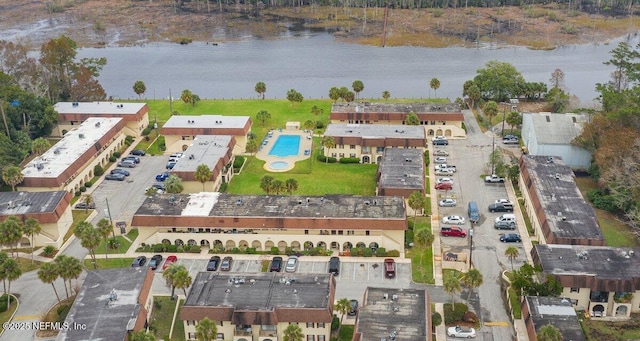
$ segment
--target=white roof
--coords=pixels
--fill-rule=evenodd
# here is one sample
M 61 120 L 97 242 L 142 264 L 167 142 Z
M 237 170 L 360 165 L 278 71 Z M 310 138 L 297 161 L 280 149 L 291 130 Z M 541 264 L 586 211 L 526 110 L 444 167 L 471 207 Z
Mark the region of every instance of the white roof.
M 192 116 L 176 115 L 172 115 L 169 119 L 163 126 L 163 128 L 244 128 L 250 119 L 250 116 L 233 116 L 211 115 Z
M 181 213 L 182 216 L 209 216 L 210 213 L 213 207 L 218 200 L 219 192 L 203 192 L 199 193 L 190 194 L 188 203 Z
M 56 178 L 66 170 L 78 159 L 89 150 L 96 147 L 96 143 L 110 130 L 120 122 L 123 118 L 97 118 L 93 117 L 87 119 L 77 128 L 66 133 L 61 140 L 40 156 L 30 161 L 24 168 L 22 172 L 25 178 Z
M 583 126 L 587 121 L 587 116 L 580 114 L 573 114 L 569 113 L 565 114 L 549 113 L 532 113 L 523 115 L 530 115 L 535 134 L 537 138 L 538 144 L 568 144 L 583 131 Z
M 197 135 L 194 139 L 192 144 L 183 152 L 184 156 L 178 159 L 178 161 L 173 168 L 172 171 L 183 171 L 187 172 L 191 171 L 195 172 L 197 168 L 200 164 L 205 164 L 210 167 L 215 166 L 221 158 L 225 156 L 229 150 L 229 145 L 233 136 L 225 135 Z
M 134 115 L 147 104 L 145 103 L 126 103 L 104 102 L 59 102 L 54 105 L 54 109 L 60 114 L 90 114 L 94 115 L 111 114 Z

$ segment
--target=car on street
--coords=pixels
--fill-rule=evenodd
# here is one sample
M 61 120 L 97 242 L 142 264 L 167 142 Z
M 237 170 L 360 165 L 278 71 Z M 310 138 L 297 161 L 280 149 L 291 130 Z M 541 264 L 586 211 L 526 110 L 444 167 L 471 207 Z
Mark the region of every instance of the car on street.
M 163 172 L 163 173 L 156 175 L 155 179 L 158 181 L 162 182 L 166 180 L 169 177 L 170 173 L 168 172 Z
M 438 139 L 436 140 L 432 140 L 432 144 L 434 145 L 443 146 L 447 146 L 449 144 L 448 140 L 444 139 Z
M 212 256 L 208 262 L 207 265 L 206 270 L 209 271 L 216 271 L 221 260 L 222 259 L 218 256 Z
M 164 264 L 162 269 L 165 270 L 172 264 L 177 262 L 177 256 L 173 255 L 169 255 L 171 256 L 168 256 Z
M 439 183 L 441 184 L 436 184 L 435 187 L 436 190 L 451 190 L 453 189 L 453 185 L 450 183 Z
M 500 234 L 500 241 L 503 242 L 507 243 L 512 242 L 521 242 L 521 239 L 520 235 L 516 234 Z
M 126 170 L 118 168 L 111 170 L 110 174 L 122 174 L 126 176 L 129 176 L 130 174 L 130 172 Z
M 140 149 L 136 149 L 134 150 L 129 154 L 136 156 L 145 156 L 146 154 L 147 153 L 143 150 Z
M 146 263 L 147 258 L 144 256 L 137 256 L 133 261 L 131 265 L 131 267 L 141 267 L 145 265 Z
M 283 262 L 283 258 L 279 256 L 276 256 L 275 258 L 274 256 L 271 262 L 269 272 L 279 272 L 281 271 Z
M 123 160 L 117 164 L 118 167 L 133 168 L 137 167 L 135 161 L 129 160 Z
M 452 179 L 448 177 L 444 177 L 442 178 L 438 178 L 437 181 L 438 184 L 443 183 L 449 183 L 453 184 L 453 179 Z
M 445 226 L 441 227 L 441 234 L 442 236 L 461 237 L 463 238 L 467 236 L 467 231 L 459 227 L 455 226 Z
M 224 257 L 220 265 L 220 271 L 230 271 L 231 269 L 232 261 L 232 257 L 228 256 L 227 256 L 225 257 Z
M 500 203 L 494 203 L 488 206 L 489 213 L 490 212 L 513 212 L 513 205 L 506 204 Z
M 95 203 L 93 202 L 92 202 L 88 204 L 84 202 L 79 202 L 73 207 L 76 209 L 95 209 L 96 207 Z
M 494 228 L 496 229 L 515 230 L 516 226 L 516 223 L 513 221 L 498 221 L 494 223 Z
M 349 316 L 353 316 L 357 315 L 358 309 L 359 304 L 357 300 L 353 299 L 349 301 L 350 305 L 350 308 L 347 314 Z
M 162 255 L 156 254 L 158 255 L 154 255 L 150 260 L 148 265 L 152 270 L 156 270 L 158 266 L 162 263 L 163 257 Z
M 465 218 L 461 216 L 455 215 L 449 215 L 451 216 L 447 216 L 443 217 L 442 222 L 444 224 L 448 224 L 461 225 L 465 223 Z
M 437 157 L 434 159 L 434 163 L 439 164 L 443 164 L 447 162 L 447 158 L 445 157 Z
M 447 330 L 447 335 L 451 337 L 462 338 L 475 338 L 476 336 L 476 332 L 474 328 L 465 327 L 459 326 L 455 326 L 453 327 L 449 327 Z
M 133 155 L 129 155 L 122 158 L 122 161 L 127 160 L 131 160 L 135 162 L 136 164 L 139 163 L 140 163 L 141 159 L 137 156 Z
M 296 256 L 290 256 L 287 261 L 285 268 L 285 272 L 294 272 L 297 270 L 298 262 L 298 257 Z
M 116 174 L 109 174 L 105 175 L 105 180 L 109 180 L 124 181 L 126 177 L 125 175 L 118 173 L 114 173 Z
M 433 155 L 436 156 L 449 156 L 449 154 L 446 150 L 438 149 L 436 150 L 434 150 Z
M 458 202 L 454 199 L 444 199 L 439 201 L 439 206 L 442 207 L 455 207 L 457 203 Z

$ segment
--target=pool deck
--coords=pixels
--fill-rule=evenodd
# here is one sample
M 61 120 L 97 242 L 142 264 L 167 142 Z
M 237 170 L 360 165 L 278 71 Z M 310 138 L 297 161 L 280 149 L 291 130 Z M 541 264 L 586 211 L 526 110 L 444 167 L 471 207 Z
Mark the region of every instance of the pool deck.
M 311 133 L 300 130 L 288 130 L 284 129 L 275 129 L 271 131 L 269 135 L 260 141 L 259 151 L 256 154 L 256 158 L 266 161 L 266 162 L 263 168 L 267 171 L 272 172 L 285 172 L 295 168 L 295 162 L 307 159 L 311 157 L 312 141 L 311 137 L 312 137 Z M 299 135 L 301 138 L 298 154 L 293 156 L 280 157 L 271 155 L 269 153 L 275 142 L 280 135 Z M 280 169 L 273 169 L 269 167 L 270 164 L 277 161 L 284 161 L 288 163 L 287 167 Z M 307 155 L 304 154 L 307 150 L 309 151 Z M 267 143 L 263 145 L 263 141 L 267 141 Z

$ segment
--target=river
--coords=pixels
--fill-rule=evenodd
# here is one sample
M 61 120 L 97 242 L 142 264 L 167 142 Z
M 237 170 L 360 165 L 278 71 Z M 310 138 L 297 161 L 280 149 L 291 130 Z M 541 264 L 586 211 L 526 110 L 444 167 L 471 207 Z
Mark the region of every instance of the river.
M 168 98 L 170 90 L 174 98 L 179 97 L 182 90 L 188 89 L 203 98 L 256 98 L 254 87 L 257 81 L 264 81 L 267 87 L 266 98 L 285 98 L 287 90 L 294 89 L 302 93 L 305 98 L 327 98 L 331 86 L 345 86 L 349 88 L 354 80 L 362 80 L 365 86 L 360 98 L 380 98 L 383 91 L 390 91 L 392 98 L 423 98 L 436 97 L 436 92 L 429 88 L 430 80 L 435 77 L 440 80 L 441 86 L 437 91 L 437 97 L 447 97 L 453 100 L 461 95 L 463 83 L 475 76 L 476 70 L 492 59 L 511 63 L 522 73 L 526 80 L 549 83 L 552 72 L 558 68 L 564 71 L 566 91 L 580 99 L 583 106 L 591 106 L 596 95 L 595 84 L 609 81 L 613 68 L 602 63 L 611 57 L 609 53 L 622 38 L 603 44 L 574 45 L 561 47 L 551 51 L 532 50 L 521 47 L 495 48 L 464 48 L 374 47 L 340 42 L 327 33 L 303 32 L 296 36 L 274 40 L 251 39 L 217 44 L 198 42 L 187 45 L 160 43 L 129 47 L 83 48 L 78 53 L 79 57 L 106 57 L 108 62 L 98 79 L 110 97 L 125 99 L 137 97 L 132 88 L 135 80 L 142 80 L 147 86 L 145 97 L 151 99 Z M 638 35 L 623 38 L 633 46 L 639 42 Z

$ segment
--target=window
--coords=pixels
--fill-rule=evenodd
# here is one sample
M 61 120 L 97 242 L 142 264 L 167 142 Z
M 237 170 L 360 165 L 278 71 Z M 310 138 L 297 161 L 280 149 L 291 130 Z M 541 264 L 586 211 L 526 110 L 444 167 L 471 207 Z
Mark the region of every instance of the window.
M 309 234 L 309 230 L 304 230 L 304 234 L 307 235 Z
M 343 230 L 339 230 L 338 233 L 338 235 L 343 235 L 344 230 L 343 232 Z
M 332 153 L 331 156 L 331 157 L 336 158 L 337 154 L 336 153 Z
M 335 230 L 331 230 L 331 235 L 336 235 L 337 231 Z
M 354 235 L 354 230 L 347 230 L 347 235 Z
M 573 286 L 570 290 L 571 293 L 579 293 L 579 288 L 573 288 Z
M 344 145 L 338 145 L 339 150 L 340 149 L 344 149 Z
M 319 322 L 318 324 L 317 322 L 317 327 L 319 328 L 323 328 L 325 327 L 325 323 L 321 322 Z
M 307 335 L 307 341 L 315 341 L 315 336 L 313 335 Z
M 193 333 L 189 332 L 187 338 L 190 340 L 195 340 L 197 339 L 195 333 Z
M 435 125 L 435 121 L 431 121 L 430 124 L 431 125 Z
M 356 154 L 354 153 L 350 153 L 350 157 L 353 158 L 357 157 L 356 156 Z
M 222 333 L 217 333 L 217 335 L 216 339 L 219 340 L 224 340 L 224 334 Z
M 366 230 L 365 233 L 365 235 L 369 236 L 370 235 L 370 231 L 368 230 Z
M 318 335 L 317 338 L 318 341 L 325 341 L 325 336 L 323 335 Z
M 340 158 L 344 157 L 344 153 L 339 153 L 339 157 L 342 157 Z
M 307 328 L 312 328 L 314 327 L 314 323 L 310 322 L 307 322 L 306 325 Z
M 356 149 L 356 146 L 354 145 L 350 145 L 350 149 Z
M 384 151 L 384 147 L 377 147 L 376 149 L 377 153 L 383 153 Z

